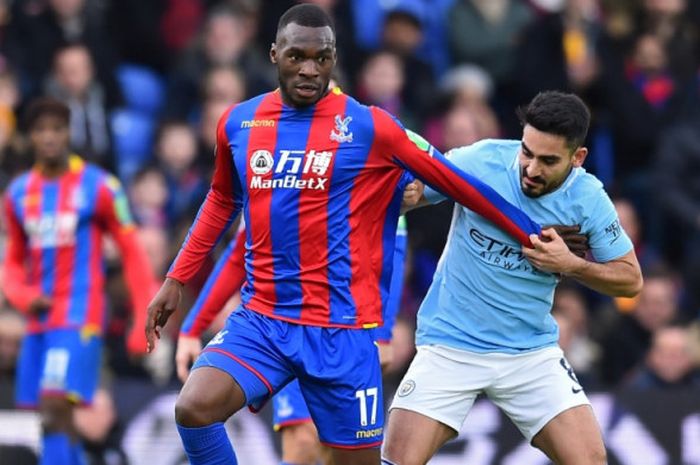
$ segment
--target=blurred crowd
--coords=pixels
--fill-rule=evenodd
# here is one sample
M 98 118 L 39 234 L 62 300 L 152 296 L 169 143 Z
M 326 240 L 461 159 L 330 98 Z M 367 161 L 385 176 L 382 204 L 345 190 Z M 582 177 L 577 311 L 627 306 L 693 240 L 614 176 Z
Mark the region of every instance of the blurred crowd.
M 594 121 L 589 134 L 587 170 L 597 175 L 614 197 L 622 225 L 632 239 L 645 274 L 644 291 L 635 299 L 604 299 L 571 282 L 559 285 L 554 310 L 561 329 L 561 346 L 587 389 L 700 386 L 697 321 L 700 313 L 700 3 L 687 0 L 313 0 L 336 19 L 339 61 L 335 81 L 348 93 L 364 103 L 383 107 L 443 151 L 485 138 L 521 138 L 515 110 L 545 88 L 577 92 L 591 108 Z M 209 187 L 217 119 L 229 105 L 275 88 L 278 77 L 267 56 L 280 15 L 296 1 L 281 0 L 0 0 L 0 191 L 15 175 L 31 166 L 22 128 L 22 108 L 33 96 L 50 95 L 63 100 L 71 109 L 71 141 L 75 152 L 115 173 L 124 183 L 154 270 L 163 277 Z M 452 206 L 447 203 L 408 214 L 410 246 L 406 291 L 396 332 L 396 373 L 404 369 L 412 350 L 412 327 L 418 305 L 429 284 L 449 227 Z M 107 371 L 113 376 L 149 376 L 162 383 L 172 379 L 170 344 L 148 362 L 130 361 L 122 346 L 128 303 L 119 273 L 111 273 Z M 0 311 L 0 407 L 10 407 L 13 362 L 23 331 L 23 320 L 4 302 Z M 187 288 L 190 303 L 212 267 L 211 262 Z M 108 268 L 118 270 L 119 258 L 113 253 Z M 171 339 L 175 340 L 177 320 L 169 326 Z

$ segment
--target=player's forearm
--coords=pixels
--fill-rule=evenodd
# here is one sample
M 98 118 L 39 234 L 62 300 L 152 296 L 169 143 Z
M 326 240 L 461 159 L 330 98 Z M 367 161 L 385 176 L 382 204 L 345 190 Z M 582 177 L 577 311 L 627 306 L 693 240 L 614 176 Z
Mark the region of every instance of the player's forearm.
M 180 250 L 167 275 L 169 277 L 185 283 L 198 271 L 204 261 L 230 224 L 232 220 L 238 212 L 232 198 L 227 199 L 220 193 L 211 189 Z
M 604 263 L 599 263 L 593 262 L 577 257 L 575 265 L 566 275 L 575 279 L 590 288 L 605 295 L 616 297 L 633 297 L 640 292 L 643 282 L 642 275 L 638 263 L 634 260 L 620 260 Z

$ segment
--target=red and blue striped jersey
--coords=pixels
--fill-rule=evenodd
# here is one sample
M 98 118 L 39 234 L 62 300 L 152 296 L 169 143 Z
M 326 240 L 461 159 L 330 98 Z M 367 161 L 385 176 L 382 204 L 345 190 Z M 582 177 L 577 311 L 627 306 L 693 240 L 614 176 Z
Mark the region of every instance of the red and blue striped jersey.
M 245 243 L 245 229 L 241 221 L 241 227 L 235 237 L 229 244 L 211 272 L 196 300 L 183 322 L 179 333 L 186 336 L 199 337 L 209 327 L 216 316 L 224 307 L 227 301 L 240 290 L 246 278 L 244 265 Z
M 101 334 L 105 323 L 104 270 L 102 249 L 103 235 L 108 232 L 115 241 L 121 253 L 126 281 L 131 293 L 134 312 L 134 328 L 127 342 L 130 350 L 144 353 L 146 344 L 143 328 L 145 324 L 145 310 L 157 285 L 144 251 L 138 243 L 129 211 L 126 197 L 117 179 L 96 166 L 83 162 L 78 156 L 71 156 L 67 172 L 55 178 L 44 177 L 38 169 L 33 169 L 15 179 L 9 187 L 4 201 L 8 233 L 8 241 L 4 267 L 3 288 L 9 301 L 20 310 L 26 312 L 33 300 L 44 294 L 52 300 L 52 307 L 43 315 L 29 315 L 29 331 L 33 333 L 55 328 L 79 328 Z
M 382 324 L 382 307 L 387 297 L 391 277 L 395 235 L 402 194 L 396 188 L 406 169 L 440 192 L 493 221 L 524 244 L 530 246 L 529 233 L 540 233 L 540 227 L 521 211 L 507 202 L 488 186 L 458 169 L 440 153 L 381 109 L 362 105 L 336 88 L 311 107 L 295 108 L 283 104 L 279 90 L 256 97 L 228 109 L 219 121 L 214 175 L 209 192 L 185 241 L 168 274 L 172 278 L 184 283 L 192 277 L 235 216 L 242 210 L 246 225 L 245 264 L 247 278 L 241 292 L 243 306 L 270 317 L 302 324 L 330 327 L 373 327 Z

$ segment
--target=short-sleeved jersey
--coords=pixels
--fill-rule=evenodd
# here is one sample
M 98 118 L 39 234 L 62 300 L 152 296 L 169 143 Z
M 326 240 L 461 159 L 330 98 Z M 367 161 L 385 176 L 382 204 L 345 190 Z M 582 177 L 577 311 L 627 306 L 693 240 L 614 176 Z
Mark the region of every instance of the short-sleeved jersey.
M 419 310 L 416 340 L 419 345 L 440 344 L 468 351 L 518 353 L 557 344 L 558 328 L 550 313 L 554 292 L 558 279 L 557 275 L 534 269 L 521 252 L 521 245 L 483 218 L 456 205 L 448 238 L 431 286 Z M 581 225 L 581 233 L 588 236 L 593 258 L 600 263 L 621 257 L 633 249 L 631 242 L 621 227 L 615 210 L 601 183 L 582 168 L 574 168 L 562 185 L 551 193 L 535 198 L 529 198 L 521 191 L 518 157 L 521 141 L 485 140 L 464 148 L 455 149 L 448 154 L 450 160 L 463 170 L 481 179 L 487 179 L 497 192 L 541 224 Z M 426 198 L 438 202 L 442 197 L 431 189 L 426 189 Z
M 17 178 L 8 188 L 5 199 L 5 211 L 8 230 L 8 240 L 3 282 L 3 288 L 11 303 L 25 312 L 33 300 L 42 294 L 53 300 L 51 309 L 41 316 L 31 315 L 29 321 L 29 332 L 61 328 L 89 328 L 97 333 L 101 332 L 105 322 L 104 271 L 102 247 L 104 233 L 110 234 L 119 246 L 134 306 L 143 317 L 136 324 L 141 325 L 145 320 L 145 311 L 155 286 L 153 275 L 144 253 L 137 243 L 126 197 L 117 179 L 96 166 L 83 162 L 78 156 L 71 156 L 67 172 L 57 178 L 45 178 L 38 169 L 33 169 Z M 141 352 L 145 349 L 145 338 L 140 335 Z
M 336 88 L 311 107 L 295 108 L 283 104 L 279 90 L 262 95 L 237 105 L 225 112 L 218 125 L 215 171 L 211 189 L 168 276 L 182 282 L 187 281 L 196 271 L 235 215 L 242 209 L 246 225 L 246 280 L 241 293 L 244 307 L 268 316 L 296 323 L 329 327 L 374 327 L 382 324 L 382 308 L 387 298 L 392 270 L 395 234 L 402 195 L 396 188 L 406 170 L 468 207 L 490 218 L 525 244 L 529 244 L 528 233 L 539 233 L 539 227 L 520 211 L 506 202 L 485 184 L 458 170 L 428 143 L 407 131 L 389 114 L 378 108 L 363 106 Z

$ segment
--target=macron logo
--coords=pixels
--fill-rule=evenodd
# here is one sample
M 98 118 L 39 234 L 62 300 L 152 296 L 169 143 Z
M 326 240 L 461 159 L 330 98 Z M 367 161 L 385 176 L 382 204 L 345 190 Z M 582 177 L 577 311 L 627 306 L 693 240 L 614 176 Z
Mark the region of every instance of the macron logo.
M 247 128 L 268 127 L 275 127 L 275 120 L 245 120 L 241 122 L 241 128 Z

